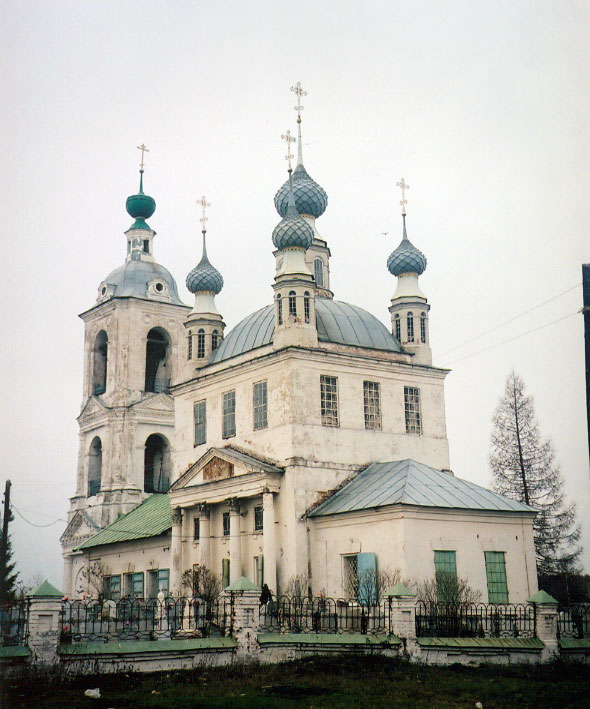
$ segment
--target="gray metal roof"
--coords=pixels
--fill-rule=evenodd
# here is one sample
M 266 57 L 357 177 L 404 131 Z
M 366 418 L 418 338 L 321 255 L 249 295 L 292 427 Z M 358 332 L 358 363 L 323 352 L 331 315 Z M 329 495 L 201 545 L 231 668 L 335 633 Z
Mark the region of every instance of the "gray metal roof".
M 175 280 L 169 271 L 158 263 L 139 260 L 131 260 L 113 271 L 104 279 L 105 283 L 116 287 L 112 297 L 134 297 L 148 299 L 147 289 L 148 283 L 157 278 L 165 282 L 168 288 L 172 304 L 184 305 L 179 297 Z
M 490 491 L 477 485 L 410 459 L 397 461 L 371 464 L 351 481 L 312 511 L 309 516 L 328 515 L 399 504 L 427 507 L 478 510 L 488 510 L 506 512 L 535 512 L 532 508 L 524 504 Z
M 316 306 L 316 321 L 319 341 L 321 341 L 395 352 L 401 352 L 399 343 L 383 324 L 374 316 L 357 306 L 317 296 L 315 300 Z M 269 305 L 248 316 L 231 330 L 211 358 L 211 362 L 219 362 L 272 343 L 274 332 L 274 305 Z

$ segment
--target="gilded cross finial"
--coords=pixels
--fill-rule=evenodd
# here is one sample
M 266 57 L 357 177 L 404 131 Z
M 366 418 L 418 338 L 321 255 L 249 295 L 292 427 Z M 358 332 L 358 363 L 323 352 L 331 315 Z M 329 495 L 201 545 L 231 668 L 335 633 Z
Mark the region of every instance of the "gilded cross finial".
M 142 170 L 143 172 L 144 166 L 144 154 L 145 152 L 149 152 L 149 150 L 143 143 L 139 146 L 137 146 L 137 149 L 141 151 L 141 157 L 140 170 Z
M 397 182 L 397 186 L 401 189 L 402 197 L 400 204 L 402 207 L 402 215 L 406 216 L 406 207 L 407 201 L 405 198 L 405 191 L 411 187 L 405 182 L 404 178 L 401 178 L 401 180 Z
M 212 205 L 206 201 L 206 197 L 203 195 L 201 199 L 196 202 L 201 206 L 202 210 L 202 216 L 200 220 L 202 224 L 202 230 L 205 231 L 206 229 L 206 222 L 208 221 L 208 217 L 206 215 L 206 209 Z
M 296 94 L 297 98 L 297 104 L 294 108 L 298 115 L 297 118 L 297 122 L 300 123 L 301 121 L 301 111 L 305 108 L 301 104 L 301 97 L 307 95 L 307 92 L 303 90 L 301 82 L 297 82 L 296 86 L 292 86 L 290 90 Z
M 290 172 L 292 169 L 292 162 L 293 155 L 291 151 L 291 143 L 295 142 L 295 138 L 291 136 L 290 130 L 287 130 L 286 133 L 281 135 L 281 138 L 287 142 L 288 152 L 285 158 L 288 162 L 288 168 Z

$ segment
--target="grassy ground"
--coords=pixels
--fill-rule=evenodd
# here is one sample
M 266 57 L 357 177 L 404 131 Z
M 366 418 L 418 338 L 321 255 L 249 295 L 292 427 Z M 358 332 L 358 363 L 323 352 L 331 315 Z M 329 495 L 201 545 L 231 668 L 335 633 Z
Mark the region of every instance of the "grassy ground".
M 495 707 L 533 707 L 540 709 L 590 706 L 590 666 L 559 664 L 544 666 L 427 667 L 376 657 L 347 657 L 337 658 L 317 658 L 270 666 L 250 665 L 145 675 L 134 674 L 83 678 L 64 683 L 50 677 L 5 683 L 0 689 L 0 706 L 10 708 L 25 707 L 29 709 L 56 708 L 60 709 L 142 707 L 223 707 L 255 709 L 303 707 L 325 708 L 344 707 L 415 707 L 419 708 L 474 707 L 480 701 L 484 709 Z M 100 687 L 101 699 L 91 699 L 84 696 L 84 689 Z

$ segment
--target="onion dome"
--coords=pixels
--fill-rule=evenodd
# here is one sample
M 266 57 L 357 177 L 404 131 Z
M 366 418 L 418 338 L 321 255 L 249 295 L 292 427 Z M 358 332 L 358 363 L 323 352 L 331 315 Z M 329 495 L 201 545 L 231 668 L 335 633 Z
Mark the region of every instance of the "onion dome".
M 191 293 L 195 294 L 199 292 L 212 292 L 216 295 L 222 290 L 224 281 L 222 276 L 218 270 L 210 264 L 207 256 L 205 236 L 207 232 L 203 231 L 203 252 L 201 260 L 197 266 L 189 273 L 186 279 L 186 284 L 187 288 Z
M 143 189 L 143 168 L 140 172 L 140 185 L 138 194 L 129 196 L 126 201 L 126 209 L 129 215 L 135 219 L 132 229 L 150 229 L 145 220 L 151 217 L 155 211 L 156 207 L 155 200 L 150 196 L 144 194 Z
M 427 260 L 423 253 L 412 244 L 407 237 L 405 218 L 405 214 L 403 215 L 403 236 L 402 240 L 398 246 L 389 257 L 387 261 L 387 267 L 392 275 L 397 276 L 403 273 L 415 273 L 420 276 L 426 268 L 427 264 Z
M 299 214 L 307 214 L 317 218 L 323 214 L 327 206 L 328 198 L 324 189 L 309 176 L 303 164 L 299 163 L 294 170 L 292 178 L 292 185 L 295 201 L 295 206 Z M 287 213 L 287 207 L 289 188 L 289 179 L 281 187 L 276 194 L 274 200 L 275 206 L 279 214 L 284 218 Z
M 306 250 L 312 245 L 314 236 L 312 227 L 300 216 L 296 207 L 296 202 L 293 191 L 291 188 L 291 176 L 287 183 L 286 208 L 284 216 L 281 222 L 277 225 L 273 231 L 272 240 L 276 248 L 280 250 L 291 247 L 292 248 L 299 247 Z

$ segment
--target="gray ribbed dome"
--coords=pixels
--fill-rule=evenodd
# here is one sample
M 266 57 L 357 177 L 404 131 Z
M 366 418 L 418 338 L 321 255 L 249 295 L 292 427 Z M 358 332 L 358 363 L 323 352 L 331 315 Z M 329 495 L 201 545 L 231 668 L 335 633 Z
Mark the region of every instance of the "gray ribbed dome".
M 296 207 L 293 192 L 288 181 L 287 186 L 286 211 L 284 217 L 281 222 L 277 225 L 273 231 L 272 239 L 275 246 L 279 250 L 291 247 L 299 247 L 307 249 L 312 245 L 314 236 L 313 230 L 310 226 L 299 214 Z
M 130 261 L 111 272 L 103 281 L 108 285 L 115 287 L 111 297 L 132 297 L 149 299 L 148 290 L 148 284 L 157 279 L 164 283 L 167 287 L 172 303 L 183 305 L 178 295 L 176 282 L 171 274 L 165 267 L 153 262 L 138 260 L 130 260 Z
M 427 260 L 423 253 L 412 244 L 407 237 L 405 219 L 405 215 L 403 215 L 403 236 L 402 240 L 398 246 L 389 257 L 387 261 L 387 268 L 395 277 L 403 273 L 414 273 L 421 275 L 427 267 Z
M 324 212 L 327 206 L 328 198 L 324 189 L 310 177 L 302 164 L 299 164 L 295 169 L 292 178 L 295 201 L 296 208 L 299 214 L 308 214 L 316 218 L 321 216 Z M 277 192 L 274 199 L 275 206 L 279 214 L 283 217 L 286 215 L 289 189 L 289 181 L 286 181 Z
M 357 306 L 316 295 L 316 322 L 319 341 L 394 352 L 401 352 L 399 344 L 383 323 L 371 314 Z M 272 343 L 274 335 L 275 315 L 275 305 L 268 305 L 245 318 L 228 333 L 217 350 L 213 352 L 210 362 L 220 362 Z
M 186 279 L 186 285 L 188 290 L 194 294 L 198 292 L 212 292 L 216 295 L 222 290 L 224 281 L 219 271 L 213 266 L 209 262 L 206 249 L 206 232 L 203 230 L 203 246 L 202 257 L 199 263 L 188 275 Z

